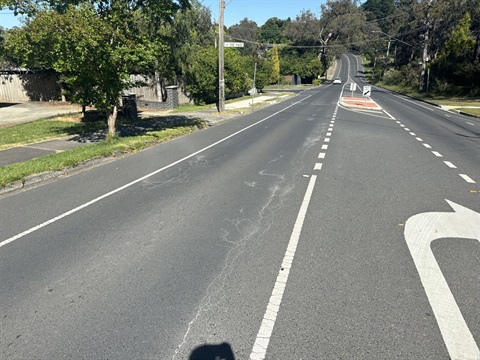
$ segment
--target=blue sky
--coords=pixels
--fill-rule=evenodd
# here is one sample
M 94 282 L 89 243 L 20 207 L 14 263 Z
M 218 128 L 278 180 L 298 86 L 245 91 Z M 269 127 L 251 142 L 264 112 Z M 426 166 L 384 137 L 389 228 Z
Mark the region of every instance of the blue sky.
M 225 0 L 227 5 L 225 11 L 225 25 L 228 27 L 238 23 L 245 18 L 256 22 L 258 26 L 263 25 L 269 18 L 276 17 L 282 19 L 286 19 L 289 17 L 293 19 L 300 14 L 302 10 L 311 10 L 318 18 L 320 15 L 320 6 L 326 0 Z M 19 19 L 13 16 L 13 13 L 7 9 L 0 9 L 0 26 L 7 28 L 20 25 Z M 219 0 L 200 0 L 203 5 L 211 10 L 212 17 L 218 21 L 219 7 Z

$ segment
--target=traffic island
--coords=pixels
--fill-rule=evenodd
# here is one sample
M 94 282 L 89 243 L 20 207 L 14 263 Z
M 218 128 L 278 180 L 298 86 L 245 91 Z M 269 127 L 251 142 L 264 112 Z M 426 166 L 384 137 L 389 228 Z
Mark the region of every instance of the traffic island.
M 342 97 L 340 102 L 340 106 L 341 105 L 348 108 L 354 108 L 364 110 L 382 110 L 382 109 L 376 102 L 369 98 L 351 97 Z

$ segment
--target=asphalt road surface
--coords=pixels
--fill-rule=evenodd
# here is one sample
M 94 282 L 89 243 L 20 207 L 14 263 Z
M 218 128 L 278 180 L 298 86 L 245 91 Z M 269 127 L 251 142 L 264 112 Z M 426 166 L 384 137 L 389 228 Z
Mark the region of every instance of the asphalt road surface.
M 364 85 L 360 60 L 351 54 L 343 56 L 337 73 L 343 84 L 322 86 L 256 112 L 101 166 L 0 198 L 0 359 L 441 359 L 479 359 L 480 334 L 480 208 L 478 191 L 480 178 L 480 122 L 373 87 L 371 97 L 383 110 L 365 111 L 339 106 L 342 96 L 351 96 L 348 83 L 357 82 L 357 93 Z

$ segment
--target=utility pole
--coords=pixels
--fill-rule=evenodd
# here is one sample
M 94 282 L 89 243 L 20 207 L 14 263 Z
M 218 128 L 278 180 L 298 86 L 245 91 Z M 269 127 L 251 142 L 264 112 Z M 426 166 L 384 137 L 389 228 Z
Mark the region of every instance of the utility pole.
M 223 112 L 225 109 L 225 91 L 224 68 L 224 14 L 225 4 L 224 0 L 220 0 L 219 17 L 219 45 L 219 55 L 218 53 L 219 58 L 219 91 L 218 112 Z

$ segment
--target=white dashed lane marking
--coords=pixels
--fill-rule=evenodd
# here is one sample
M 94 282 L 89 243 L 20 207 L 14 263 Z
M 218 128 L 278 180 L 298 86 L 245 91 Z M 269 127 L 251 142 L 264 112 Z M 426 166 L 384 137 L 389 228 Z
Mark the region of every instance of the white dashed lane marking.
M 314 167 L 314 170 L 321 170 L 323 165 L 322 163 L 316 163 Z
M 318 159 L 319 158 L 324 159 L 326 155 L 326 153 L 319 153 Z
M 426 143 L 423 143 L 423 139 L 419 137 L 416 137 L 416 134 L 399 121 L 392 117 L 400 127 L 404 128 L 404 130 L 408 131 L 410 135 L 414 136 L 417 141 L 421 142 L 424 147 L 428 149 L 433 149 L 431 148 L 433 147 Z M 460 174 L 458 175 L 468 183 L 474 184 L 476 183 L 472 178 L 465 174 Z M 457 169 L 457 165 L 456 167 L 452 162 L 448 161 L 443 161 L 449 168 L 453 169 Z M 443 155 L 437 151 L 431 151 L 433 155 L 437 156 L 435 157 L 443 158 Z M 467 124 L 474 125 L 473 123 L 466 122 L 469 123 Z
M 475 184 L 476 182 L 471 178 L 467 175 L 465 174 L 459 174 L 459 176 L 463 178 L 467 183 L 470 183 Z
M 323 150 L 327 150 L 328 149 L 328 145 L 324 144 L 325 145 L 322 145 L 321 149 Z

